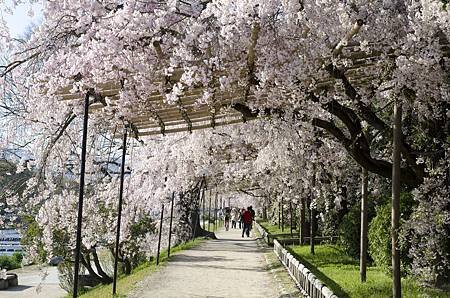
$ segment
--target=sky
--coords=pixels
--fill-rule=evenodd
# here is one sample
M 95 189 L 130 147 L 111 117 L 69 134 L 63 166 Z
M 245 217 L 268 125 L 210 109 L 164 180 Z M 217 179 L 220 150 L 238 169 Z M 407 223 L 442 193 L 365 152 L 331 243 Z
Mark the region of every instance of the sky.
M 26 31 L 27 27 L 34 23 L 35 24 L 39 24 L 42 18 L 41 9 L 41 4 L 35 4 L 31 6 L 30 4 L 22 4 L 17 7 L 12 15 L 5 13 L 3 15 L 10 28 L 11 35 L 15 37 L 19 37 Z M 28 15 L 31 7 L 34 14 L 33 18 Z

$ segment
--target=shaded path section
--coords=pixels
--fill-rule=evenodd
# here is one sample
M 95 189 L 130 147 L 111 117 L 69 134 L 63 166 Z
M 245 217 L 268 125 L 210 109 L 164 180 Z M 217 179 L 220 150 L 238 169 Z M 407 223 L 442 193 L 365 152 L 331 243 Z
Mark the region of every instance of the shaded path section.
M 278 288 L 270 272 L 267 271 L 267 265 L 262 248 L 258 247 L 257 243 L 254 238 L 242 238 L 239 230 L 231 230 L 217 233 L 218 240 L 210 240 L 193 249 L 182 252 L 172 257 L 167 265 L 138 284 L 134 291 L 128 297 L 210 297 L 279 297 Z

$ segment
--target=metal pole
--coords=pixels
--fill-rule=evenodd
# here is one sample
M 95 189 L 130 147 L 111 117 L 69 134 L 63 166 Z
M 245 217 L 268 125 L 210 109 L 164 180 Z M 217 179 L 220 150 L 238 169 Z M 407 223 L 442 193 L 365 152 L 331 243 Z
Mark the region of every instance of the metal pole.
M 315 233 L 315 226 L 316 214 L 315 209 L 313 205 L 314 197 L 314 190 L 316 181 L 315 177 L 316 173 L 316 167 L 314 163 L 313 164 L 313 171 L 311 196 L 310 209 L 310 253 L 314 255 L 315 253 L 314 239 Z
M 279 201 L 278 208 L 279 206 L 278 211 L 278 228 L 281 228 L 281 201 Z
M 203 208 L 202 212 L 202 216 L 203 230 L 205 230 L 205 188 L 203 188 L 202 195 L 202 210 Z
M 164 204 L 162 204 L 161 213 L 160 222 L 159 237 L 158 242 L 157 255 L 157 259 L 156 264 L 159 265 L 160 250 L 161 240 L 163 224 L 164 208 Z
M 209 201 L 208 216 L 208 231 L 210 231 L 210 220 L 211 204 L 211 189 L 209 192 Z
M 394 106 L 394 124 L 393 147 L 393 156 L 392 179 L 392 223 L 392 254 L 393 286 L 392 290 L 394 298 L 401 298 L 401 287 L 400 264 L 400 255 L 398 238 L 400 214 L 400 196 L 401 186 L 400 182 L 401 172 L 400 163 L 401 159 L 400 152 L 400 146 L 402 135 L 401 125 L 402 109 L 401 102 L 400 104 L 396 98 Z
M 217 227 L 217 212 L 218 212 L 217 208 L 218 200 L 217 195 L 218 195 L 216 191 L 215 201 L 215 205 L 214 220 L 214 228 L 216 231 Z
M 175 192 L 173 192 L 172 195 L 171 207 L 170 218 L 169 232 L 168 247 L 168 258 L 170 255 L 171 242 L 172 230 L 172 226 L 173 214 L 173 210 L 174 202 Z
M 292 205 L 292 201 L 290 201 L 289 204 L 290 221 L 290 229 L 291 239 L 293 236 L 293 220 Z
M 120 180 L 119 197 L 118 210 L 117 229 L 116 233 L 115 254 L 114 266 L 113 285 L 113 295 L 117 294 L 116 293 L 117 273 L 118 261 L 119 245 L 120 237 L 121 215 L 122 211 L 123 195 L 124 183 L 125 161 L 126 152 L 127 132 L 127 128 L 124 126 L 123 137 L 122 151 L 121 172 Z
M 360 243 L 360 278 L 361 282 L 366 282 L 366 269 L 367 247 L 367 237 L 368 229 L 367 214 L 368 184 L 368 173 L 367 169 L 363 168 L 362 171 L 362 190 L 361 213 L 361 233 L 360 238 L 361 236 Z
M 73 296 L 74 298 L 78 296 L 79 265 L 80 261 L 81 239 L 82 218 L 83 204 L 84 195 L 85 175 L 86 152 L 87 146 L 87 135 L 88 123 L 89 103 L 90 91 L 85 95 L 84 104 L 84 113 L 83 126 L 82 143 L 81 162 L 80 175 L 79 196 L 78 205 L 77 226 L 76 243 L 75 254 L 74 273 Z
M 283 196 L 281 199 L 281 231 L 284 232 L 284 207 Z

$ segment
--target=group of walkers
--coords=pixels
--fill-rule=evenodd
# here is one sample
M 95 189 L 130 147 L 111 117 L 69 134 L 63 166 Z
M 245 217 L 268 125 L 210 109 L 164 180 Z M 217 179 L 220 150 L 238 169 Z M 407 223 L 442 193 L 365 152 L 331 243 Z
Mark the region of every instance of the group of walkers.
M 250 232 L 252 228 L 252 224 L 255 217 L 255 212 L 252 206 L 246 208 L 248 209 L 243 208 L 240 210 L 237 208 L 226 208 L 224 217 L 225 227 L 226 231 L 228 231 L 230 227 L 230 220 L 231 222 L 231 228 L 236 229 L 239 223 L 239 229 L 242 229 L 242 236 L 243 238 L 245 233 L 250 238 Z

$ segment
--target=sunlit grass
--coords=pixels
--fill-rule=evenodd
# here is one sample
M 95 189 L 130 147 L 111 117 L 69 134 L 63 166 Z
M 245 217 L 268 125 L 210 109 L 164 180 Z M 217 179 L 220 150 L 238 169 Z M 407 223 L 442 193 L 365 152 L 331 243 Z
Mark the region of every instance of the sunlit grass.
M 348 256 L 335 245 L 317 245 L 315 248 L 315 255 L 311 255 L 309 246 L 296 246 L 286 248 L 307 267 L 339 297 L 392 297 L 392 280 L 390 276 L 377 267 L 367 267 L 367 280 L 364 284 L 360 282 L 359 267 L 358 261 L 353 259 Z M 402 297 L 450 297 L 450 292 L 427 288 L 422 288 L 411 278 L 402 278 Z
M 285 234 L 290 233 L 290 226 L 285 223 L 284 228 L 285 229 L 283 229 L 277 225 L 274 225 L 266 221 L 259 220 L 257 221 L 268 233 L 273 234 Z M 295 229 L 293 233 L 295 236 L 296 234 Z

